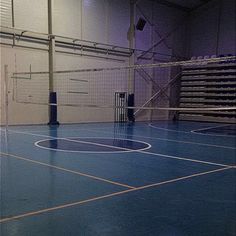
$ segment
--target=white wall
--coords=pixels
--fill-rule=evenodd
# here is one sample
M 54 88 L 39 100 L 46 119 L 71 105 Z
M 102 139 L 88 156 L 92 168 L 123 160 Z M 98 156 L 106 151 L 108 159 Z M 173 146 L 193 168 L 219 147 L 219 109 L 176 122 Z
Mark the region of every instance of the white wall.
M 42 0 L 38 1 L 34 0 L 14 0 L 14 7 L 15 27 L 17 28 L 29 30 L 43 33 L 47 33 L 48 29 L 47 20 L 47 0 Z
M 54 23 L 53 28 L 54 34 L 104 43 L 113 44 L 119 46 L 128 47 L 127 33 L 129 26 L 129 0 L 54 0 Z M 9 64 L 9 73 L 11 77 L 13 72 L 28 71 L 31 64 L 33 71 L 48 71 L 48 55 L 47 51 L 1 46 L 1 83 L 3 80 L 3 68 L 5 64 Z M 14 0 L 15 16 L 15 27 L 21 29 L 47 33 L 48 29 L 47 20 L 47 0 Z M 13 80 L 10 78 L 9 111 L 10 124 L 30 124 L 47 123 L 48 119 L 48 106 L 42 105 L 24 104 L 16 103 L 13 99 Z M 154 41 L 157 41 L 175 27 L 182 20 L 183 16 L 182 12 L 155 3 L 154 10 L 148 1 L 141 1 L 141 6 L 144 10 L 145 14 L 149 15 L 151 10 L 154 14 L 154 18 L 156 22 L 156 27 L 162 36 L 155 35 Z M 82 68 L 109 67 L 127 65 L 128 61 L 122 62 L 116 62 L 111 60 L 91 58 L 83 56 L 69 55 L 60 53 L 56 53 L 55 60 L 55 70 L 70 70 Z M 113 111 L 110 109 L 94 109 L 74 107 L 61 107 L 58 109 L 59 121 L 63 122 L 113 121 Z M 166 40 L 170 48 L 167 48 L 163 43 L 157 48 L 157 52 L 163 53 L 171 55 L 173 50 L 182 53 L 183 46 L 183 42 L 179 42 L 179 37 L 182 37 L 182 31 L 177 32 Z M 144 50 L 149 48 L 152 44 L 150 31 L 151 27 L 147 25 L 143 32 L 137 32 L 136 37 L 136 46 Z M 23 87 L 23 94 L 30 94 L 29 101 L 33 96 L 37 96 L 41 88 L 40 83 L 34 88 Z M 162 74 L 163 83 L 169 81 L 169 71 L 163 76 Z M 9 17 L 5 24 L 11 27 L 11 21 Z M 46 86 L 42 95 L 47 100 L 45 97 L 47 93 Z M 7 4 L 11 0 L 2 0 Z M 1 113 L 5 108 L 1 106 Z M 4 104 L 3 98 L 0 104 Z M 112 74 L 110 79 L 114 79 Z M 143 87 L 141 82 L 139 87 Z M 127 79 L 128 75 L 123 77 Z
M 120 46 L 127 47 L 128 45 L 127 34 L 129 23 L 129 1 L 125 0 L 111 0 L 113 1 L 105 0 L 56 0 L 54 6 L 55 6 L 54 25 L 54 34 L 82 39 L 102 43 L 112 44 Z
M 1 15 L 0 20 L 1 26 L 11 26 L 12 24 L 12 9 L 11 11 L 12 7 L 12 2 L 8 0 L 0 0 L 0 17 Z
M 189 56 L 219 55 L 222 54 L 235 54 L 235 48 L 236 36 L 235 31 L 236 25 L 235 0 L 222 1 L 222 6 L 221 12 L 219 8 L 220 6 L 220 1 L 216 0 L 212 1 L 192 14 L 190 25 L 190 33 L 191 37 L 189 49 Z

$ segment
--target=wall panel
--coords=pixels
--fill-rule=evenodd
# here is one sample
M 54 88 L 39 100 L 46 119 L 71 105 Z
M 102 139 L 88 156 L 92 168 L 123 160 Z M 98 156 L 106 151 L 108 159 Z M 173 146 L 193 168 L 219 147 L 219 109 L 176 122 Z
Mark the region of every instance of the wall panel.
M 48 31 L 47 16 L 48 13 L 47 8 L 47 0 L 14 0 L 15 21 L 15 27 L 17 28 L 29 30 L 43 33 L 47 33 Z
M 0 0 L 0 21 L 2 26 L 4 26 L 11 27 L 12 25 L 12 4 L 11 0 Z
M 54 2 L 54 34 L 59 35 L 77 38 L 81 38 L 82 34 L 82 10 L 81 8 L 82 4 L 82 0 L 57 0 L 55 1 Z

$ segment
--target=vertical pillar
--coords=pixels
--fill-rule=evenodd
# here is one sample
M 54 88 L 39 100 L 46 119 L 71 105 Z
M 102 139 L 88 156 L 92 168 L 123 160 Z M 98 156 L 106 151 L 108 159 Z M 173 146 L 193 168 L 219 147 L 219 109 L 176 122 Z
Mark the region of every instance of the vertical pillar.
M 12 20 L 12 26 L 14 29 L 15 25 L 15 21 L 14 8 L 14 0 L 11 0 L 11 6 Z
M 14 30 L 15 26 L 15 21 L 14 6 L 14 0 L 11 0 L 11 9 L 12 23 L 12 27 Z M 13 39 L 13 46 L 15 46 L 15 34 L 14 32 Z
M 132 49 L 130 50 L 135 49 L 135 11 L 136 1 L 134 0 L 130 0 L 130 27 L 128 36 L 129 42 L 129 48 Z M 134 105 L 134 99 L 135 81 L 135 72 L 133 68 L 132 67 L 129 71 L 128 86 L 128 105 L 129 107 L 133 107 Z M 135 118 L 134 117 L 134 110 L 131 108 L 129 108 L 128 111 L 128 120 L 132 122 L 134 122 Z M 135 62 L 135 54 L 133 50 L 132 53 L 132 54 L 129 59 L 129 66 L 133 66 Z
M 153 4 L 155 4 L 152 0 L 151 20 L 151 42 L 153 46 L 155 43 L 155 32 L 154 15 L 154 9 L 155 5 Z M 151 51 L 153 54 L 152 53 L 152 58 L 151 63 L 154 64 L 155 62 L 155 58 L 154 54 L 155 50 L 155 47 L 153 47 Z M 151 93 L 151 95 L 152 97 L 155 92 L 154 88 L 154 84 L 152 81 L 151 85 L 151 89 L 150 87 Z M 155 112 L 151 109 L 149 113 L 149 118 L 151 123 L 153 116 L 153 112 Z M 155 81 L 155 69 L 153 66 L 152 73 L 152 80 Z M 151 107 L 153 104 L 153 100 L 151 100 Z
M 4 86 L 5 102 L 4 106 L 5 108 L 5 130 L 8 131 L 8 119 L 9 121 L 8 114 L 8 107 L 9 103 L 8 94 L 8 67 L 6 64 L 4 67 Z
M 54 65 L 55 45 L 55 38 L 53 35 L 53 1 L 55 0 L 48 0 L 48 24 L 49 44 L 49 105 L 49 125 L 59 125 L 59 123 L 57 120 L 57 94 L 54 90 Z

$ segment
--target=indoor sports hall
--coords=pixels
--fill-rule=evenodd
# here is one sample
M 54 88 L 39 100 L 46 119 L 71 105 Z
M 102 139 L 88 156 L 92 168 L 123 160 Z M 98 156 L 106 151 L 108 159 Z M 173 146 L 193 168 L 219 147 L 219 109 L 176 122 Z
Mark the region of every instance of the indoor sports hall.
M 236 43 L 236 0 L 39 0 L 0 0 L 0 58 L 1 62 L 0 99 L 0 236 L 236 236 Z

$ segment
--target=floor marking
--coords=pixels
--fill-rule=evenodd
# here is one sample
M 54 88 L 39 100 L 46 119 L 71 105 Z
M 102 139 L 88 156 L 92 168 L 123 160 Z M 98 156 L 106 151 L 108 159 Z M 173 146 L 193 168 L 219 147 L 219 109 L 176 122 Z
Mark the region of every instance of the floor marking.
M 205 134 L 197 132 L 198 131 L 206 130 L 215 128 L 228 126 L 231 124 L 216 126 L 210 127 L 193 130 L 187 131 L 181 131 L 170 129 L 159 127 L 158 127 L 154 125 L 150 124 L 147 126 L 149 126 L 156 129 L 164 130 L 173 132 L 184 133 L 189 134 L 191 133 L 199 135 L 204 135 L 215 136 L 213 137 L 219 136 L 231 138 L 235 138 L 236 136 L 232 135 L 225 135 L 209 134 Z
M 87 174 L 81 172 L 75 171 L 61 167 L 44 163 L 44 162 L 37 161 L 22 157 L 21 157 L 17 155 L 0 152 L 0 154 L 6 156 L 11 157 L 33 163 L 52 168 L 63 171 L 74 174 L 86 177 L 97 180 L 101 181 L 115 185 L 116 185 L 131 189 L 134 189 L 135 187 L 124 184 L 109 180 L 95 176 Z
M 231 138 L 235 139 L 236 137 L 236 135 L 227 135 L 213 134 L 203 133 L 199 133 L 194 131 L 192 132 L 192 131 L 190 132 L 196 134 L 201 135 L 209 136 L 216 137 L 224 137 Z
M 193 162 L 203 164 L 212 165 L 224 167 L 231 167 L 231 165 L 228 165 L 222 164 L 206 161 L 199 160 L 186 158 L 182 157 L 173 156 L 169 155 L 155 153 L 144 151 L 136 151 L 138 152 L 150 155 L 159 156 L 166 158 L 174 159 L 179 160 Z
M 236 147 L 224 146 L 220 145 L 208 144 L 195 142 L 185 141 L 180 141 L 178 140 L 161 138 L 153 137 L 138 135 L 128 135 L 131 136 L 136 137 L 147 138 L 157 140 L 167 141 L 170 142 L 183 143 L 195 145 L 211 147 L 218 148 L 231 149 L 235 150 L 236 148 Z M 111 132 L 101 130 L 101 132 L 99 128 L 90 129 L 92 128 L 87 129 L 83 128 L 79 128 L 79 130 L 89 131 L 101 133 L 110 134 L 115 134 Z M 9 130 L 9 132 L 17 133 L 22 134 L 26 134 L 36 136 L 38 136 L 52 138 L 52 136 L 43 135 L 37 134 L 31 134 L 33 133 L 19 131 Z M 121 133 L 115 133 L 117 135 L 123 135 L 127 136 L 127 134 Z M 75 131 L 75 129 L 71 130 L 68 131 Z M 41 132 L 49 132 L 47 131 L 40 131 Z M 55 130 L 50 130 L 50 132 L 54 131 Z M 40 132 L 38 131 L 36 131 L 36 132 Z
M 191 132 L 200 131 L 206 130 L 214 128 L 218 128 L 232 125 L 230 124 L 226 124 L 228 125 L 222 125 L 214 126 L 210 126 L 203 128 L 192 130 L 191 131 Z
M 123 139 L 121 140 L 131 141 L 139 143 L 146 144 L 147 146 L 147 147 L 139 149 L 133 149 L 125 148 L 117 146 L 107 145 L 99 143 L 93 142 L 84 141 L 80 140 L 75 140 L 72 138 L 78 138 L 85 139 L 89 137 L 78 137 L 60 138 L 52 138 L 52 137 L 49 139 L 40 140 L 36 142 L 35 141 L 35 146 L 39 147 L 40 148 L 48 150 L 52 150 L 64 152 L 81 153 L 118 153 L 131 152 L 147 150 L 147 149 L 151 148 L 151 145 L 149 143 L 132 139 Z M 67 150 L 55 148 L 50 148 L 41 146 L 39 143 L 45 141 L 55 140 L 56 139 L 61 140 L 65 140 L 71 142 L 88 144 L 98 146 L 111 148 L 121 150 L 119 151 L 87 151 Z M 107 139 L 114 140 L 114 139 L 118 140 L 118 138 L 99 137 L 90 137 L 88 138 L 101 139 Z
M 144 138 L 147 138 L 157 140 L 167 141 L 172 142 L 183 143 L 195 145 L 211 147 L 217 148 L 232 149 L 236 149 L 236 147 L 225 146 L 219 145 L 209 144 L 201 143 L 186 141 L 181 141 L 172 139 L 168 139 L 162 138 L 153 137 L 138 135 L 128 135 L 129 136 Z M 96 132 L 110 134 L 114 134 L 114 133 L 106 131 L 101 131 L 97 128 L 95 129 L 78 129 L 81 130 Z M 126 135 L 128 134 L 120 133 L 116 133 L 116 135 Z
M 170 129 L 159 127 L 156 126 L 152 124 L 148 124 L 148 126 L 156 129 L 164 130 L 173 132 L 184 133 L 190 134 L 190 131 L 181 131 Z
M 134 152 L 146 154 L 156 156 L 160 156 L 166 158 L 174 159 L 178 160 L 185 161 L 193 162 L 203 164 L 212 165 L 224 167 L 230 167 L 230 165 L 221 164 L 212 162 L 204 161 L 193 159 L 181 157 L 174 156 L 162 154 L 149 152 L 145 151 L 141 151 L 135 150 L 136 151 L 131 150 Z M 19 132 L 26 135 L 38 136 L 42 137 L 43 136 L 49 138 L 56 138 L 52 136 L 40 135 L 31 133 L 23 132 Z M 15 133 L 14 131 L 11 132 Z
M 31 216 L 33 216 L 54 211 L 80 205 L 99 200 L 110 198 L 112 197 L 121 195 L 132 192 L 150 188 L 157 187 L 168 184 L 173 183 L 180 181 L 197 177 L 214 173 L 219 172 L 230 169 L 232 169 L 232 167 L 225 167 L 227 168 L 223 168 L 205 172 L 203 172 L 196 174 L 186 176 L 174 179 L 161 182 L 157 183 L 155 183 L 139 187 L 109 194 L 85 200 L 75 202 L 61 205 L 54 207 L 44 209 L 14 216 L 1 219 L 0 218 L 0 223 L 3 223 L 15 220 L 19 220 L 19 219 Z
M 191 130 L 191 133 L 202 135 L 213 136 L 223 137 L 236 138 L 236 136 L 234 135 L 226 135 L 216 134 L 200 133 L 199 131 L 209 130 L 222 127 L 229 126 L 233 124 L 226 124 L 228 125 L 223 125 L 212 127 L 203 128 L 201 129 Z

